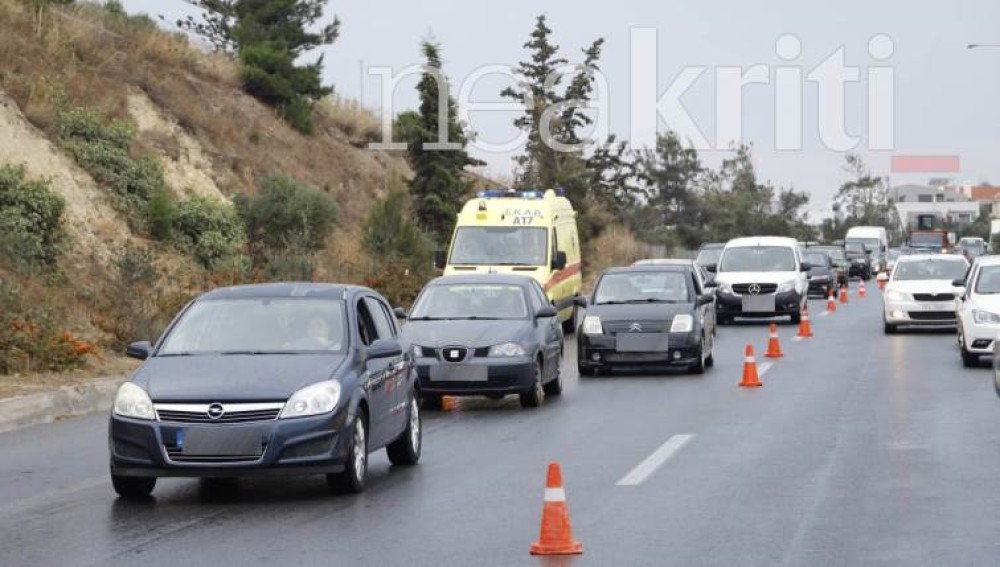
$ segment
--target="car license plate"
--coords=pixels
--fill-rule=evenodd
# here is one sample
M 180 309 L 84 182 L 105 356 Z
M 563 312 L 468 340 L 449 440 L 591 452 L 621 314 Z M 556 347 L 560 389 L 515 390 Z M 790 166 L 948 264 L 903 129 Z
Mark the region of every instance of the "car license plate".
M 220 426 L 215 427 L 185 428 L 177 431 L 177 443 L 184 455 L 195 456 L 260 456 L 263 451 L 263 433 L 259 428 L 233 427 Z
M 775 297 L 772 293 L 765 295 L 746 295 L 742 297 L 742 311 L 752 313 L 772 313 L 776 311 Z
M 488 382 L 488 367 L 480 365 L 457 365 L 447 364 L 441 365 L 431 366 L 430 371 L 431 382 Z
M 932 312 L 951 311 L 955 311 L 955 305 L 952 303 L 927 303 L 923 304 L 918 304 L 918 311 L 928 311 Z
M 668 334 L 664 333 L 621 333 L 616 336 L 616 352 L 662 352 L 668 350 Z

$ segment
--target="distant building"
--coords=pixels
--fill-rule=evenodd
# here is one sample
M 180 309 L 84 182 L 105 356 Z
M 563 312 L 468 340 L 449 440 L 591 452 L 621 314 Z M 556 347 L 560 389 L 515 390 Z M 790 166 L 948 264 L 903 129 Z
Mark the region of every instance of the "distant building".
M 944 185 L 922 185 L 909 184 L 894 187 L 891 193 L 900 219 L 904 226 L 916 226 L 918 215 L 932 214 L 944 223 L 960 225 L 968 224 L 975 221 L 980 215 L 980 203 L 972 200 L 960 190 Z
M 983 205 L 992 218 L 1000 218 L 1000 186 L 983 183 L 978 185 L 966 184 L 961 187 L 962 194 L 966 197 Z

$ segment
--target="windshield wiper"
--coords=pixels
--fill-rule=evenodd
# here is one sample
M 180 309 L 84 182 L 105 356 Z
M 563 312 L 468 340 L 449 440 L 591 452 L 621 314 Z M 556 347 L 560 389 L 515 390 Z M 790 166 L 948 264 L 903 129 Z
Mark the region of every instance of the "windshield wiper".
M 177 357 L 192 356 L 196 356 L 196 354 L 191 352 L 176 352 L 174 353 L 166 353 L 158 354 L 157 357 Z
M 465 317 L 456 317 L 451 319 L 456 320 L 502 320 L 505 318 L 498 317 L 494 317 L 472 316 L 467 316 Z
M 430 321 L 449 320 L 449 318 L 443 317 L 437 317 L 426 316 L 422 317 L 410 317 L 407 321 Z
M 299 352 L 293 351 L 279 351 L 257 350 L 236 350 L 232 351 L 223 351 L 216 353 L 223 356 L 234 355 L 267 355 L 290 354 L 299 354 Z

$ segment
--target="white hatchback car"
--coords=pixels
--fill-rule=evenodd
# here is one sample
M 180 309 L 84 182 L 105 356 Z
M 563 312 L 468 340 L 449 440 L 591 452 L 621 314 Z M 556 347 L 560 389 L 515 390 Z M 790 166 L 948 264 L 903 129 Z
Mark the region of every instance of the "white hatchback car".
M 904 255 L 899 258 L 887 284 L 883 296 L 884 331 L 888 334 L 895 333 L 900 326 L 954 326 L 956 322 L 955 288 L 954 280 L 965 279 L 970 264 L 961 256 L 938 254 Z
M 977 366 L 980 355 L 992 355 L 994 351 L 994 342 L 1000 332 L 1000 255 L 977 258 L 967 278 L 962 281 L 955 281 L 956 288 L 961 294 L 957 301 L 958 323 L 958 341 L 963 362 L 966 367 Z

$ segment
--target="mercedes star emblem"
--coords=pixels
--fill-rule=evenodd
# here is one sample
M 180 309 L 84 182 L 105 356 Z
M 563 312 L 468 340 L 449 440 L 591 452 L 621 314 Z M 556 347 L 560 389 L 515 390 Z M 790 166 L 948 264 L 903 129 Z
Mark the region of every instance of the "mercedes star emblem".
M 761 287 L 760 285 L 755 283 L 756 284 L 751 284 L 748 289 L 748 292 L 752 295 L 759 295 L 761 292 Z

